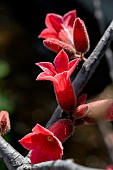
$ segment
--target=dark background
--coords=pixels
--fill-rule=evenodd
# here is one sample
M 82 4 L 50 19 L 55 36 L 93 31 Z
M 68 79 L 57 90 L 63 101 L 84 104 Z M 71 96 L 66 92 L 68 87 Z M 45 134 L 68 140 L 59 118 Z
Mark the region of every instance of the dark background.
M 45 48 L 41 39 L 36 38 L 45 27 L 45 18 L 46 14 L 51 12 L 63 15 L 69 11 L 76 9 L 77 11 L 77 16 L 84 20 L 90 37 L 90 49 L 85 58 L 87 58 L 98 42 L 101 37 L 101 35 L 97 21 L 94 16 L 94 11 L 93 4 L 91 0 L 46 0 L 34 0 L 25 1 L 17 0 L 15 1 L 0 1 L 0 109 L 9 111 L 11 122 L 11 132 L 4 136 L 9 143 L 22 154 L 26 156 L 27 152 L 18 142 L 18 140 L 28 133 L 29 133 L 36 123 L 40 123 L 41 125 L 45 126 L 57 105 L 53 88 L 52 83 L 47 81 L 36 82 L 36 78 L 41 70 L 34 64 L 40 61 L 53 61 L 56 55 L 57 54 Z M 64 154 L 63 159 L 72 158 L 78 163 L 87 166 L 104 168 L 110 162 L 104 145 L 97 127 L 96 124 L 82 128 L 82 127 L 76 129 L 74 134 L 64 145 Z M 99 98 L 106 98 L 106 96 L 112 98 L 113 91 L 109 74 L 109 69 L 105 57 L 103 57 L 96 71 L 85 87 L 83 91 L 88 94 L 88 99 L 94 99 L 98 96 L 102 96 Z M 105 19 L 105 30 L 113 18 L 113 0 L 102 0 L 102 9 Z M 6 169 L 0 160 L 0 169 Z M 111 44 L 111 48 L 113 48 L 113 44 Z M 105 93 L 102 93 L 103 89 Z

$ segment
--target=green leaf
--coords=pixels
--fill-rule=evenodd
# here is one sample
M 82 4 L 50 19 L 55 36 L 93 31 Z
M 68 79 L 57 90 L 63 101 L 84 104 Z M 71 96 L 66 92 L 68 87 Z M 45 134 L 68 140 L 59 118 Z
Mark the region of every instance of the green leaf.
M 9 74 L 10 70 L 10 68 L 7 62 L 2 60 L 0 60 L 0 79 L 5 77 Z

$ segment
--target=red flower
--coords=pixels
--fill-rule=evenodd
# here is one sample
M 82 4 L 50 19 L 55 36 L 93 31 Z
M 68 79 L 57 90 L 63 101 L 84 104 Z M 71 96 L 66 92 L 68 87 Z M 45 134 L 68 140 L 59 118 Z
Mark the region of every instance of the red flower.
M 42 31 L 39 36 L 40 38 L 44 38 L 47 39 L 43 41 L 44 45 L 50 49 L 56 52 L 58 52 L 62 49 L 63 49 L 71 56 L 75 56 L 77 52 L 81 54 L 82 54 L 88 51 L 89 47 L 89 39 L 86 28 L 84 23 L 80 18 L 76 18 L 76 9 L 65 14 L 63 17 L 59 15 L 53 13 L 47 14 L 45 21 L 45 24 L 47 28 Z
M 40 73 L 37 78 L 36 80 L 49 80 L 53 82 L 54 88 L 56 95 L 57 100 L 62 109 L 63 109 L 68 112 L 69 112 L 73 111 L 76 105 L 76 98 L 73 87 L 70 80 L 70 76 L 79 62 L 81 60 L 78 58 L 69 62 L 67 54 L 62 50 L 63 51 L 60 51 L 54 60 L 54 66 L 52 63 L 48 62 L 44 62 L 36 63 L 36 65 L 40 67 L 44 72 Z
M 26 149 L 31 150 L 30 157 L 31 163 L 34 164 L 47 161 L 61 159 L 61 158 L 63 154 L 63 148 L 61 142 L 55 137 L 53 133 L 43 127 L 38 124 L 32 129 L 32 133 L 27 134 L 27 135 L 20 140 L 19 141 Z
M 47 27 L 47 28 L 43 30 L 39 36 L 39 37 L 44 38 L 54 38 L 62 40 L 62 38 L 64 42 L 66 40 L 65 37 L 66 35 L 66 38 L 70 41 L 73 39 L 69 37 L 73 35 L 72 34 L 71 35 L 73 26 L 76 16 L 76 12 L 75 10 L 71 11 L 65 14 L 63 17 L 57 14 L 51 13 L 46 15 L 45 24 Z

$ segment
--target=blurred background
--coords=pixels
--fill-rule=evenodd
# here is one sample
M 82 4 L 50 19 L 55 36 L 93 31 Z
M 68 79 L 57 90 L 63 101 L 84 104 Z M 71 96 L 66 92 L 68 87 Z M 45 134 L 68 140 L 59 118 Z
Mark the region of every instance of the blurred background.
M 84 20 L 89 34 L 91 45 L 89 52 L 86 54 L 86 58 L 89 56 L 100 39 L 105 30 L 110 23 L 113 17 L 113 0 L 69 0 L 34 0 L 22 1 L 20 0 L 12 1 L 1 0 L 0 3 L 0 110 L 6 110 L 10 113 L 11 127 L 11 131 L 3 137 L 12 145 L 12 146 L 24 156 L 28 153 L 17 141 L 30 132 L 37 122 L 44 126 L 45 126 L 57 105 L 53 88 L 52 83 L 47 81 L 36 82 L 36 78 L 41 70 L 34 64 L 40 61 L 48 61 L 52 62 L 57 54 L 44 47 L 42 40 L 37 38 L 40 33 L 45 27 L 45 18 L 46 14 L 51 12 L 63 15 L 69 11 L 76 9 L 77 11 L 77 16 Z M 74 134 L 69 140 L 64 143 L 64 154 L 63 159 L 72 158 L 77 163 L 87 166 L 92 167 L 105 168 L 110 162 L 110 160 L 106 148 L 99 131 L 97 125 L 89 125 L 91 126 L 79 127 L 76 129 Z M 104 56 L 99 65 L 96 71 L 83 90 L 88 96 L 88 100 L 91 100 L 107 98 L 113 98 L 113 90 L 111 74 L 106 57 Z M 2 161 L 0 161 L 0 170 L 5 170 L 7 169 Z M 110 47 L 113 49 L 113 42 Z

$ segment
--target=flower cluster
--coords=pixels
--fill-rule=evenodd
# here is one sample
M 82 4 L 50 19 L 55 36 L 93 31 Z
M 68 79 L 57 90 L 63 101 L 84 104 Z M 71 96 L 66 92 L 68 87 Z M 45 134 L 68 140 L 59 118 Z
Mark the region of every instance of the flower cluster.
M 80 54 L 81 55 L 85 53 L 89 50 L 89 46 L 90 46 L 88 34 L 85 26 L 84 21 L 79 18 L 76 17 L 76 11 L 74 10 L 65 14 L 63 17 L 57 14 L 52 13 L 48 14 L 47 15 L 45 21 L 46 28 L 40 33 L 39 38 L 45 38 L 45 40 L 43 42 L 45 46 L 52 50 L 56 52 L 58 52 L 62 49 L 64 49 L 70 57 L 71 58 L 75 58 L 79 55 L 76 54 Z
M 89 39 L 86 28 L 84 23 L 81 19 L 76 17 L 76 12 L 77 11 L 73 10 L 64 15 L 63 17 L 59 15 L 51 13 L 47 15 L 45 20 L 46 28 L 40 33 L 39 38 L 45 38 L 44 45 L 50 49 L 58 53 L 53 62 L 53 64 L 49 62 L 40 62 L 35 64 L 43 70 L 37 77 L 36 80 L 45 80 L 52 81 L 54 88 L 56 99 L 61 108 L 66 112 L 70 113 L 70 119 L 68 118 L 61 119 L 56 122 L 47 129 L 43 127 L 38 124 L 32 129 L 32 133 L 28 134 L 19 141 L 26 149 L 31 151 L 30 156 L 31 163 L 34 164 L 46 161 L 53 160 L 61 159 L 63 154 L 63 148 L 62 143 L 71 135 L 75 128 L 78 118 L 82 124 L 86 124 L 94 122 L 98 120 L 113 120 L 113 99 L 107 99 L 93 102 L 89 103 L 86 103 L 87 95 L 85 94 L 82 95 L 77 99 L 70 77 L 73 72 L 89 48 Z M 70 58 L 74 60 L 69 61 Z
M 76 10 L 69 12 L 62 17 L 56 14 L 48 14 L 45 21 L 47 28 L 42 31 L 39 37 L 47 39 L 44 40 L 44 44 L 54 51 L 59 52 L 54 60 L 53 64 L 49 62 L 40 62 L 35 64 L 43 70 L 38 76 L 36 80 L 49 80 L 53 83 L 57 101 L 62 109 L 67 112 L 73 113 L 75 109 L 77 104 L 77 100 L 71 81 L 70 77 L 73 72 L 77 66 L 81 59 L 82 58 L 76 58 L 70 62 L 67 53 L 75 55 L 77 52 L 82 54 L 88 50 L 89 46 L 89 41 L 86 29 L 83 21 L 76 17 Z M 56 122 L 50 126 L 48 130 L 38 124 L 32 129 L 32 133 L 30 133 L 24 137 L 19 141 L 26 149 L 31 150 L 30 157 L 31 163 L 33 164 L 46 161 L 52 160 L 61 159 L 63 153 L 63 149 L 62 144 L 71 134 L 75 130 L 71 119 L 61 119 Z

